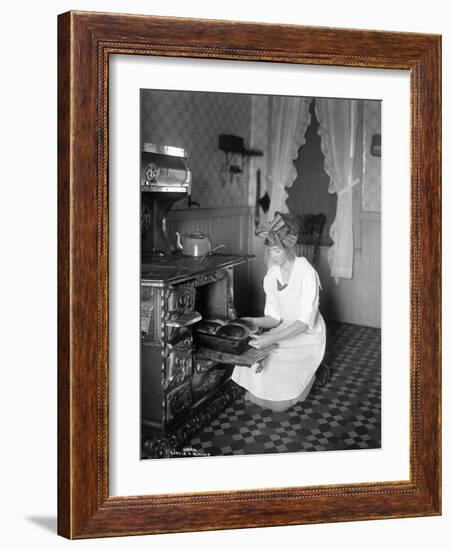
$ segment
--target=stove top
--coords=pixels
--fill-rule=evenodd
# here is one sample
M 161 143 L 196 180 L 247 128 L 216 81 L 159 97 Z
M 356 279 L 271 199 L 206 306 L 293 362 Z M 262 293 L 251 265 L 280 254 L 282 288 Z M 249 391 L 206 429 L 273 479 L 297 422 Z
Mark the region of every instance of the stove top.
M 183 255 L 179 253 L 170 256 L 148 257 L 144 256 L 141 266 L 141 281 L 156 284 L 160 286 L 181 281 L 198 275 L 219 269 L 244 263 L 254 256 L 246 255 L 220 254 L 214 254 L 207 256 L 203 259 Z

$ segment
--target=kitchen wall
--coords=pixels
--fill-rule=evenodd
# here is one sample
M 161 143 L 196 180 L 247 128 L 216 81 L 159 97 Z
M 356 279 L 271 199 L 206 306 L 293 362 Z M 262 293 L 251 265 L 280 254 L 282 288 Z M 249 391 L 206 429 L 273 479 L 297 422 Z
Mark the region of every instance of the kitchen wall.
M 381 109 L 382 103 L 379 101 L 366 101 L 364 104 L 364 124 L 363 147 L 363 174 L 362 197 L 362 210 L 372 212 L 381 212 L 381 157 L 371 156 L 371 142 L 373 134 L 381 134 Z
M 225 153 L 218 149 L 218 134 L 233 134 L 244 138 L 246 146 L 250 142 L 252 96 L 244 94 L 214 93 L 205 92 L 141 90 L 141 129 L 142 143 L 146 142 L 183 147 L 190 153 L 193 176 L 192 200 L 198 202 L 202 208 L 230 207 L 245 206 L 248 201 L 248 163 L 244 167 L 244 174 L 231 180 L 229 174 L 221 173 L 225 161 Z M 174 208 L 187 208 L 187 201 L 180 201 Z M 242 160 L 237 154 L 233 163 L 241 165 Z
M 263 279 L 265 271 L 264 245 L 263 239 L 255 235 L 256 225 L 264 222 L 268 216 L 260 208 L 255 224 L 255 207 L 257 191 L 257 179 L 259 170 L 260 184 L 260 197 L 264 196 L 267 190 L 268 181 L 267 177 L 269 161 L 269 142 L 271 138 L 270 125 L 270 97 L 265 95 L 252 97 L 251 134 L 251 147 L 264 151 L 262 157 L 252 157 L 250 168 L 249 203 L 252 209 L 253 215 L 250 219 L 249 235 L 250 233 L 249 250 L 256 256 L 249 264 L 249 315 L 262 315 L 264 307 Z

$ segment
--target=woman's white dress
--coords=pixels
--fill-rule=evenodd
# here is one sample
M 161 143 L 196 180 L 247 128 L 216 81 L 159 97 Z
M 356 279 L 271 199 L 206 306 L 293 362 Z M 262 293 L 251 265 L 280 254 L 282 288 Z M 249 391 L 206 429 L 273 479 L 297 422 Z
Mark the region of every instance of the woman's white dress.
M 264 314 L 281 321 L 280 325 L 271 331 L 278 331 L 298 320 L 309 325 L 306 331 L 293 337 L 279 341 L 279 347 L 264 360 L 264 369 L 257 373 L 254 368 L 236 366 L 231 377 L 238 384 L 248 390 L 246 397 L 259 405 L 271 408 L 276 411 L 285 410 L 294 403 L 304 400 L 308 394 L 314 381 L 314 375 L 324 356 L 326 337 L 325 323 L 318 309 L 320 284 L 317 272 L 304 257 L 296 257 L 293 269 L 287 286 L 278 291 L 277 280 L 283 285 L 280 267 L 275 265 L 268 270 L 263 283 L 266 299 Z

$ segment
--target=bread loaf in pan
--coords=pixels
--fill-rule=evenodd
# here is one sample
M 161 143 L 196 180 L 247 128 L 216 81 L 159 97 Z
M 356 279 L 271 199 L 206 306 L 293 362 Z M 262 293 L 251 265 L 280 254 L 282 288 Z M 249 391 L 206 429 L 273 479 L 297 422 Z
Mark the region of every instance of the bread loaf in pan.
M 249 348 L 248 343 L 250 336 L 249 331 L 247 327 L 233 321 L 229 321 L 224 324 L 220 322 L 207 320 L 201 322 L 195 327 L 194 334 L 197 345 L 201 347 L 205 347 L 211 349 L 239 355 L 243 353 Z

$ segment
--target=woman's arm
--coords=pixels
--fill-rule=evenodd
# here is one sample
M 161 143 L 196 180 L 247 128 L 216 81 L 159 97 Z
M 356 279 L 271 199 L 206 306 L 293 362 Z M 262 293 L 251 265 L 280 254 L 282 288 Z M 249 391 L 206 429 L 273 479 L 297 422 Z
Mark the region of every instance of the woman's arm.
M 277 331 L 274 331 L 270 334 L 265 334 L 257 336 L 252 335 L 250 340 L 249 345 L 258 349 L 264 348 L 269 346 L 282 340 L 293 337 L 303 332 L 305 332 L 309 325 L 301 321 L 295 321 L 289 326 Z

